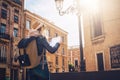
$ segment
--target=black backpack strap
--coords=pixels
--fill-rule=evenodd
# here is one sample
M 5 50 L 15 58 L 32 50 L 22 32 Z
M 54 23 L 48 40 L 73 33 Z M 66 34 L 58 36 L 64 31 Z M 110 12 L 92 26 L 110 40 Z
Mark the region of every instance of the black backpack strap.
M 23 50 L 25 55 L 26 53 L 27 55 L 25 47 Z
M 38 56 L 40 56 L 43 52 L 43 48 L 42 41 L 42 37 L 37 37 L 36 40 L 37 48 L 38 52 Z
M 19 43 L 18 44 L 18 48 L 26 48 L 30 42 L 36 39 L 36 37 L 32 37 L 28 38 L 25 38 L 21 39 Z
M 44 64 L 45 66 L 44 60 L 45 62 L 45 49 L 43 49 L 42 55 L 43 53 L 42 58 L 42 70 L 44 70 Z
M 21 55 L 20 48 L 19 50 L 19 55 Z

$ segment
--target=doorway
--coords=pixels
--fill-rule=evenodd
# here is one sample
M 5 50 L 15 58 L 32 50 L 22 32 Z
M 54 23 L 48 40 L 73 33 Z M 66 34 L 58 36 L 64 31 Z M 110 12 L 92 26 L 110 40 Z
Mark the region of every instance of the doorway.
M 104 71 L 104 66 L 103 57 L 103 53 L 98 53 L 97 56 L 97 61 L 98 71 Z

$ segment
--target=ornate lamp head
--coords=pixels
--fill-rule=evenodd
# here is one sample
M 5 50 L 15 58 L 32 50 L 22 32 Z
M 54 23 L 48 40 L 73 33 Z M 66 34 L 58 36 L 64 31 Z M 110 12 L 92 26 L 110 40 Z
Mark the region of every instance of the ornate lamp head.
M 60 11 L 61 11 L 61 10 L 63 7 L 63 1 L 65 0 L 55 0 L 57 10 Z

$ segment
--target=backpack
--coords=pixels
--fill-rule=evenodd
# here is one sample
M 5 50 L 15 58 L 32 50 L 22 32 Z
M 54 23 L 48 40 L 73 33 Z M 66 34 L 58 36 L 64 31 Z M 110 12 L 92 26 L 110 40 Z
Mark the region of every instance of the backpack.
M 40 63 L 40 61 L 42 57 L 44 54 L 43 52 L 42 54 L 38 56 L 38 51 L 36 37 L 31 37 L 29 38 L 25 38 L 21 39 L 19 43 L 18 42 L 19 54 L 18 58 L 20 65 L 21 66 L 27 68 L 33 68 L 39 65 Z

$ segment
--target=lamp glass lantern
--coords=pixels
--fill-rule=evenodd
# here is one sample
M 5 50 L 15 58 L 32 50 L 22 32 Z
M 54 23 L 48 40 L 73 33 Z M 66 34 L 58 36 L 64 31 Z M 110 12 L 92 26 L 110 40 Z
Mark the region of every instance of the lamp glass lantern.
M 64 0 L 55 0 L 57 10 L 60 11 L 62 10 L 63 6 L 63 4 Z

